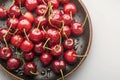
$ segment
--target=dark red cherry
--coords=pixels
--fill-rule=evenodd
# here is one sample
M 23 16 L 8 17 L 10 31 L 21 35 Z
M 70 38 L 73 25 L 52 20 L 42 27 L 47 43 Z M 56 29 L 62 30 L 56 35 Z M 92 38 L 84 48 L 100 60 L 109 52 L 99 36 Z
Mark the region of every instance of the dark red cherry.
M 45 1 L 45 4 L 49 1 L 47 0 L 36 0 L 39 2 L 37 3 L 44 4 Z M 43 1 L 44 1 L 44 2 L 43 3 Z
M 20 59 L 16 58 L 11 58 L 7 61 L 7 65 L 8 69 L 12 70 L 16 70 L 20 67 L 21 63 Z
M 71 34 L 71 30 L 69 26 L 64 26 L 62 30 L 62 37 L 64 38 L 68 38 Z
M 7 60 L 12 57 L 12 53 L 13 55 L 11 48 L 7 47 L 4 47 L 0 48 L 0 58 L 6 60 Z
M 11 26 L 12 29 L 16 29 L 19 22 L 19 20 L 17 18 L 10 18 L 7 20 L 7 25 L 9 27 Z M 11 26 L 12 25 L 12 26 Z
M 75 22 L 71 24 L 71 30 L 72 34 L 77 36 L 81 35 L 84 31 L 84 29 L 82 25 L 83 24 L 79 22 Z
M 61 69 L 62 71 L 66 70 L 66 63 L 62 60 L 55 60 L 54 62 L 53 60 L 52 66 L 53 70 L 57 73 L 60 73 Z
M 8 12 L 11 18 L 12 17 L 19 17 L 21 15 L 21 11 L 19 7 L 16 5 L 12 5 L 14 6 L 11 6 Z
M 73 49 L 74 47 L 74 40 L 71 38 L 67 38 L 69 39 L 66 39 L 63 43 L 64 48 L 67 49 Z
M 23 68 L 23 70 L 25 74 L 30 76 L 33 75 L 35 74 L 32 74 L 37 72 L 37 65 L 36 67 L 35 63 L 31 62 L 29 62 L 25 64 Z
M 35 43 L 40 43 L 38 42 L 42 41 L 43 37 L 43 33 L 41 32 L 39 28 L 35 28 L 31 30 L 30 33 L 29 38 L 30 36 L 31 41 L 33 41 Z
M 51 48 L 51 52 L 50 50 L 51 55 L 56 56 L 54 57 L 58 57 L 62 55 L 63 51 L 64 51 L 63 46 L 62 46 L 58 44 L 52 47 Z
M 64 13 L 69 14 L 73 14 L 74 15 L 75 14 L 77 10 L 75 4 L 73 3 L 67 3 L 69 4 L 65 4 L 63 8 L 64 12 Z
M 34 45 L 31 41 L 25 40 L 24 40 L 21 45 L 20 48 L 23 52 L 29 52 L 33 49 Z
M 65 61 L 71 64 L 76 62 L 77 61 L 76 52 L 77 51 L 72 50 L 68 50 L 64 53 L 64 57 Z
M 0 7 L 0 19 L 5 19 L 7 16 L 7 11 L 4 7 Z
M 42 53 L 41 57 L 40 55 L 40 60 L 43 65 L 46 66 L 50 64 L 52 60 L 52 55 L 51 57 L 50 53 L 46 52 L 44 53 Z
M 15 4 L 18 5 L 24 5 L 25 4 L 25 0 L 15 0 Z
M 37 44 L 35 44 L 34 48 L 34 52 L 40 55 L 41 54 L 44 52 L 45 52 L 46 49 L 43 47 L 44 43 L 45 42 L 41 42 Z
M 11 38 L 11 44 L 15 47 L 19 48 L 22 43 L 24 40 L 24 38 L 20 35 L 13 35 Z
M 25 5 L 27 10 L 30 11 L 31 11 L 35 10 L 38 5 L 38 4 L 37 0 L 26 0 Z
M 57 9 L 59 6 L 59 1 L 57 0 L 48 0 L 48 2 L 50 2 L 53 7 L 53 8 Z
M 28 61 L 32 61 L 33 60 L 35 55 L 34 54 L 33 52 L 28 52 L 30 53 L 23 53 L 24 60 Z
M 63 20 L 65 25 L 70 25 L 72 23 L 73 19 L 74 18 L 71 18 L 70 14 L 63 14 L 62 16 L 62 20 Z
M 70 0 L 60 0 L 58 1 L 62 4 L 66 4 L 70 2 Z
M 48 9 L 47 5 L 43 4 L 39 4 L 41 5 L 37 6 L 36 10 L 36 14 L 39 16 L 43 16 L 44 14 L 44 17 L 47 13 Z

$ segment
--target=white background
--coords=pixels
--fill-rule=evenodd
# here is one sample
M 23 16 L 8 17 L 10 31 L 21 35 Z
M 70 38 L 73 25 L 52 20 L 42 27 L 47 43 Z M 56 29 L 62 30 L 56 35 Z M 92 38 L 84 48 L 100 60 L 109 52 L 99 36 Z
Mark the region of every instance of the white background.
M 83 1 L 87 8 L 90 14 L 92 20 L 93 32 L 93 40 L 90 52 L 86 60 L 85 61 L 77 71 L 71 76 L 66 80 L 120 80 L 120 0 L 83 0 Z M 0 70 L 0 80 L 12 80 L 8 78 L 7 78 Z

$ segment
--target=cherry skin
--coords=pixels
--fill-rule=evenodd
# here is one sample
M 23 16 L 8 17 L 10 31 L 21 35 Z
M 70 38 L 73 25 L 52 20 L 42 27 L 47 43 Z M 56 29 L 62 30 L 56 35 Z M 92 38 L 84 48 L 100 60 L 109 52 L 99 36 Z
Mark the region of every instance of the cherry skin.
M 37 6 L 36 10 L 36 14 L 39 16 L 42 16 L 47 14 L 48 7 L 46 6 L 48 5 L 42 4 L 38 6 Z
M 73 50 L 68 50 L 64 53 L 64 57 L 65 61 L 71 64 L 75 63 L 77 61 L 76 52 Z
M 62 60 L 55 60 L 54 62 L 53 60 L 52 66 L 53 70 L 57 73 L 60 73 L 60 70 L 64 71 L 66 68 L 66 63 Z
M 62 16 L 62 20 L 63 20 L 65 25 L 70 25 L 72 23 L 73 19 L 74 18 L 70 18 L 72 17 L 68 14 L 63 14 Z
M 39 55 L 46 51 L 47 50 L 43 47 L 44 43 L 45 42 L 41 42 L 37 44 L 35 44 L 34 48 L 34 52 Z
M 63 8 L 64 12 L 64 13 L 68 14 L 72 14 L 72 15 L 76 14 L 77 9 L 76 8 L 76 7 L 74 3 L 67 3 L 69 4 L 65 4 Z
M 78 22 L 75 22 L 71 24 L 71 31 L 73 35 L 78 36 L 82 34 L 83 34 L 84 30 L 84 27 L 83 29 L 82 23 Z
M 35 63 L 31 62 L 29 62 L 25 64 L 23 68 L 23 70 L 25 74 L 30 76 L 34 74 L 31 73 L 36 73 L 37 71 L 37 65 L 36 67 Z
M 70 0 L 60 0 L 58 1 L 62 4 L 66 4 L 70 2 Z
M 40 56 L 40 60 L 43 65 L 46 66 L 50 64 L 52 60 L 52 55 L 51 57 L 50 53 L 46 52 L 44 53 Z
M 12 5 L 14 6 L 11 6 L 8 12 L 10 16 L 11 17 L 15 17 L 13 16 L 18 17 L 21 15 L 21 11 L 19 7 L 16 5 Z
M 63 46 L 56 44 L 58 45 L 56 45 L 52 47 L 51 48 L 51 52 L 50 50 L 51 55 L 56 56 L 54 57 L 58 57 L 62 55 L 63 51 L 64 51 Z
M 65 49 L 69 49 L 69 50 L 74 48 L 74 40 L 71 38 L 66 39 L 63 43 L 63 45 Z
M 29 52 L 33 49 L 34 45 L 31 41 L 25 40 L 24 40 L 21 45 L 20 48 L 23 52 Z
M 71 30 L 69 26 L 64 26 L 62 30 L 62 37 L 65 38 L 70 36 L 71 34 Z
M 32 42 L 33 41 L 35 43 L 39 43 L 41 40 L 42 42 L 43 34 L 40 30 L 41 29 L 35 28 L 30 31 L 30 36 L 29 36 Z
M 25 0 L 15 0 L 15 4 L 19 6 L 20 5 L 24 5 L 25 4 Z
M 24 20 L 20 20 L 17 27 L 19 31 L 20 30 L 23 34 L 24 28 L 26 32 L 29 32 L 30 31 L 32 27 L 30 22 L 26 19 L 22 19 Z
M 3 36 L 6 34 L 7 34 L 5 38 L 6 41 L 9 42 L 11 38 L 11 34 L 8 32 L 8 28 L 0 28 L 0 41 L 3 42 L 4 42 L 4 40 Z
M 7 16 L 7 11 L 4 7 L 0 7 L 0 19 L 5 19 Z
M 16 58 L 11 58 L 7 61 L 7 65 L 8 69 L 12 70 L 16 70 L 20 67 L 21 63 L 20 59 Z
M 13 55 L 11 48 L 7 47 L 3 46 L 5 47 L 0 48 L 0 58 L 6 60 L 7 60 L 12 57 L 12 53 Z
M 55 14 L 62 15 L 62 14 L 61 10 L 57 9 L 53 9 L 53 16 Z
M 26 12 L 19 18 L 21 19 L 19 20 L 26 19 L 31 22 L 31 25 L 34 21 L 34 17 L 32 13 L 30 12 Z
M 35 10 L 38 5 L 38 4 L 37 0 L 26 0 L 25 5 L 27 10 L 30 11 L 31 11 Z
M 11 44 L 15 47 L 19 48 L 22 43 L 24 40 L 24 38 L 20 35 L 13 35 L 11 39 Z
M 49 0 L 44 0 L 44 1 L 43 3 L 43 0 L 36 0 L 39 2 L 37 3 L 44 4 L 45 1 L 46 4 L 48 1 Z
M 35 55 L 34 54 L 33 52 L 28 52 L 30 53 L 23 53 L 24 60 L 28 61 L 32 61 L 33 60 Z
M 59 1 L 57 0 L 47 0 L 50 2 L 54 9 L 57 9 L 59 6 Z
M 16 29 L 19 22 L 19 20 L 17 18 L 10 18 L 7 20 L 7 25 L 9 27 L 11 26 L 12 29 Z M 11 26 L 12 25 L 12 26 Z

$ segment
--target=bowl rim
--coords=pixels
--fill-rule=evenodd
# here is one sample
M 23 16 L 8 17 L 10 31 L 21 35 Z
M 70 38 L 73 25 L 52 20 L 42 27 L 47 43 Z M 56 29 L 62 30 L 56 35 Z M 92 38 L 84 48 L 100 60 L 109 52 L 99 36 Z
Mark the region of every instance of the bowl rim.
M 93 33 L 92 28 L 92 24 L 90 16 L 88 11 L 86 7 L 82 1 L 83 0 L 77 0 L 81 5 L 85 12 L 88 16 L 89 28 L 90 29 L 89 40 L 87 48 L 85 52 L 86 57 L 83 57 L 77 66 L 72 70 L 64 76 L 65 78 L 69 76 L 79 68 L 80 66 L 85 60 L 89 53 L 92 41 L 92 37 Z M 4 72 L 13 79 L 16 80 L 25 80 L 11 73 L 0 64 L 0 70 L 2 70 Z M 61 80 L 61 78 L 60 78 L 56 80 Z

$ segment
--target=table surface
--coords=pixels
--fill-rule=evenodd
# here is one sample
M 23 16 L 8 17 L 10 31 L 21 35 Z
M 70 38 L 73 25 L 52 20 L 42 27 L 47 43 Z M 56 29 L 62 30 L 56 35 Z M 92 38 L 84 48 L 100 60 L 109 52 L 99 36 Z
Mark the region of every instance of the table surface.
M 66 79 L 69 80 L 119 80 L 120 78 L 120 50 L 119 52 L 120 46 L 119 48 L 120 44 L 120 0 L 83 0 L 83 1 L 87 8 L 90 14 L 92 22 L 93 30 L 93 40 L 92 44 L 91 49 L 87 58 L 83 64 L 81 66 L 73 75 Z M 11 80 L 9 77 L 5 76 L 3 72 L 0 71 L 0 80 Z

